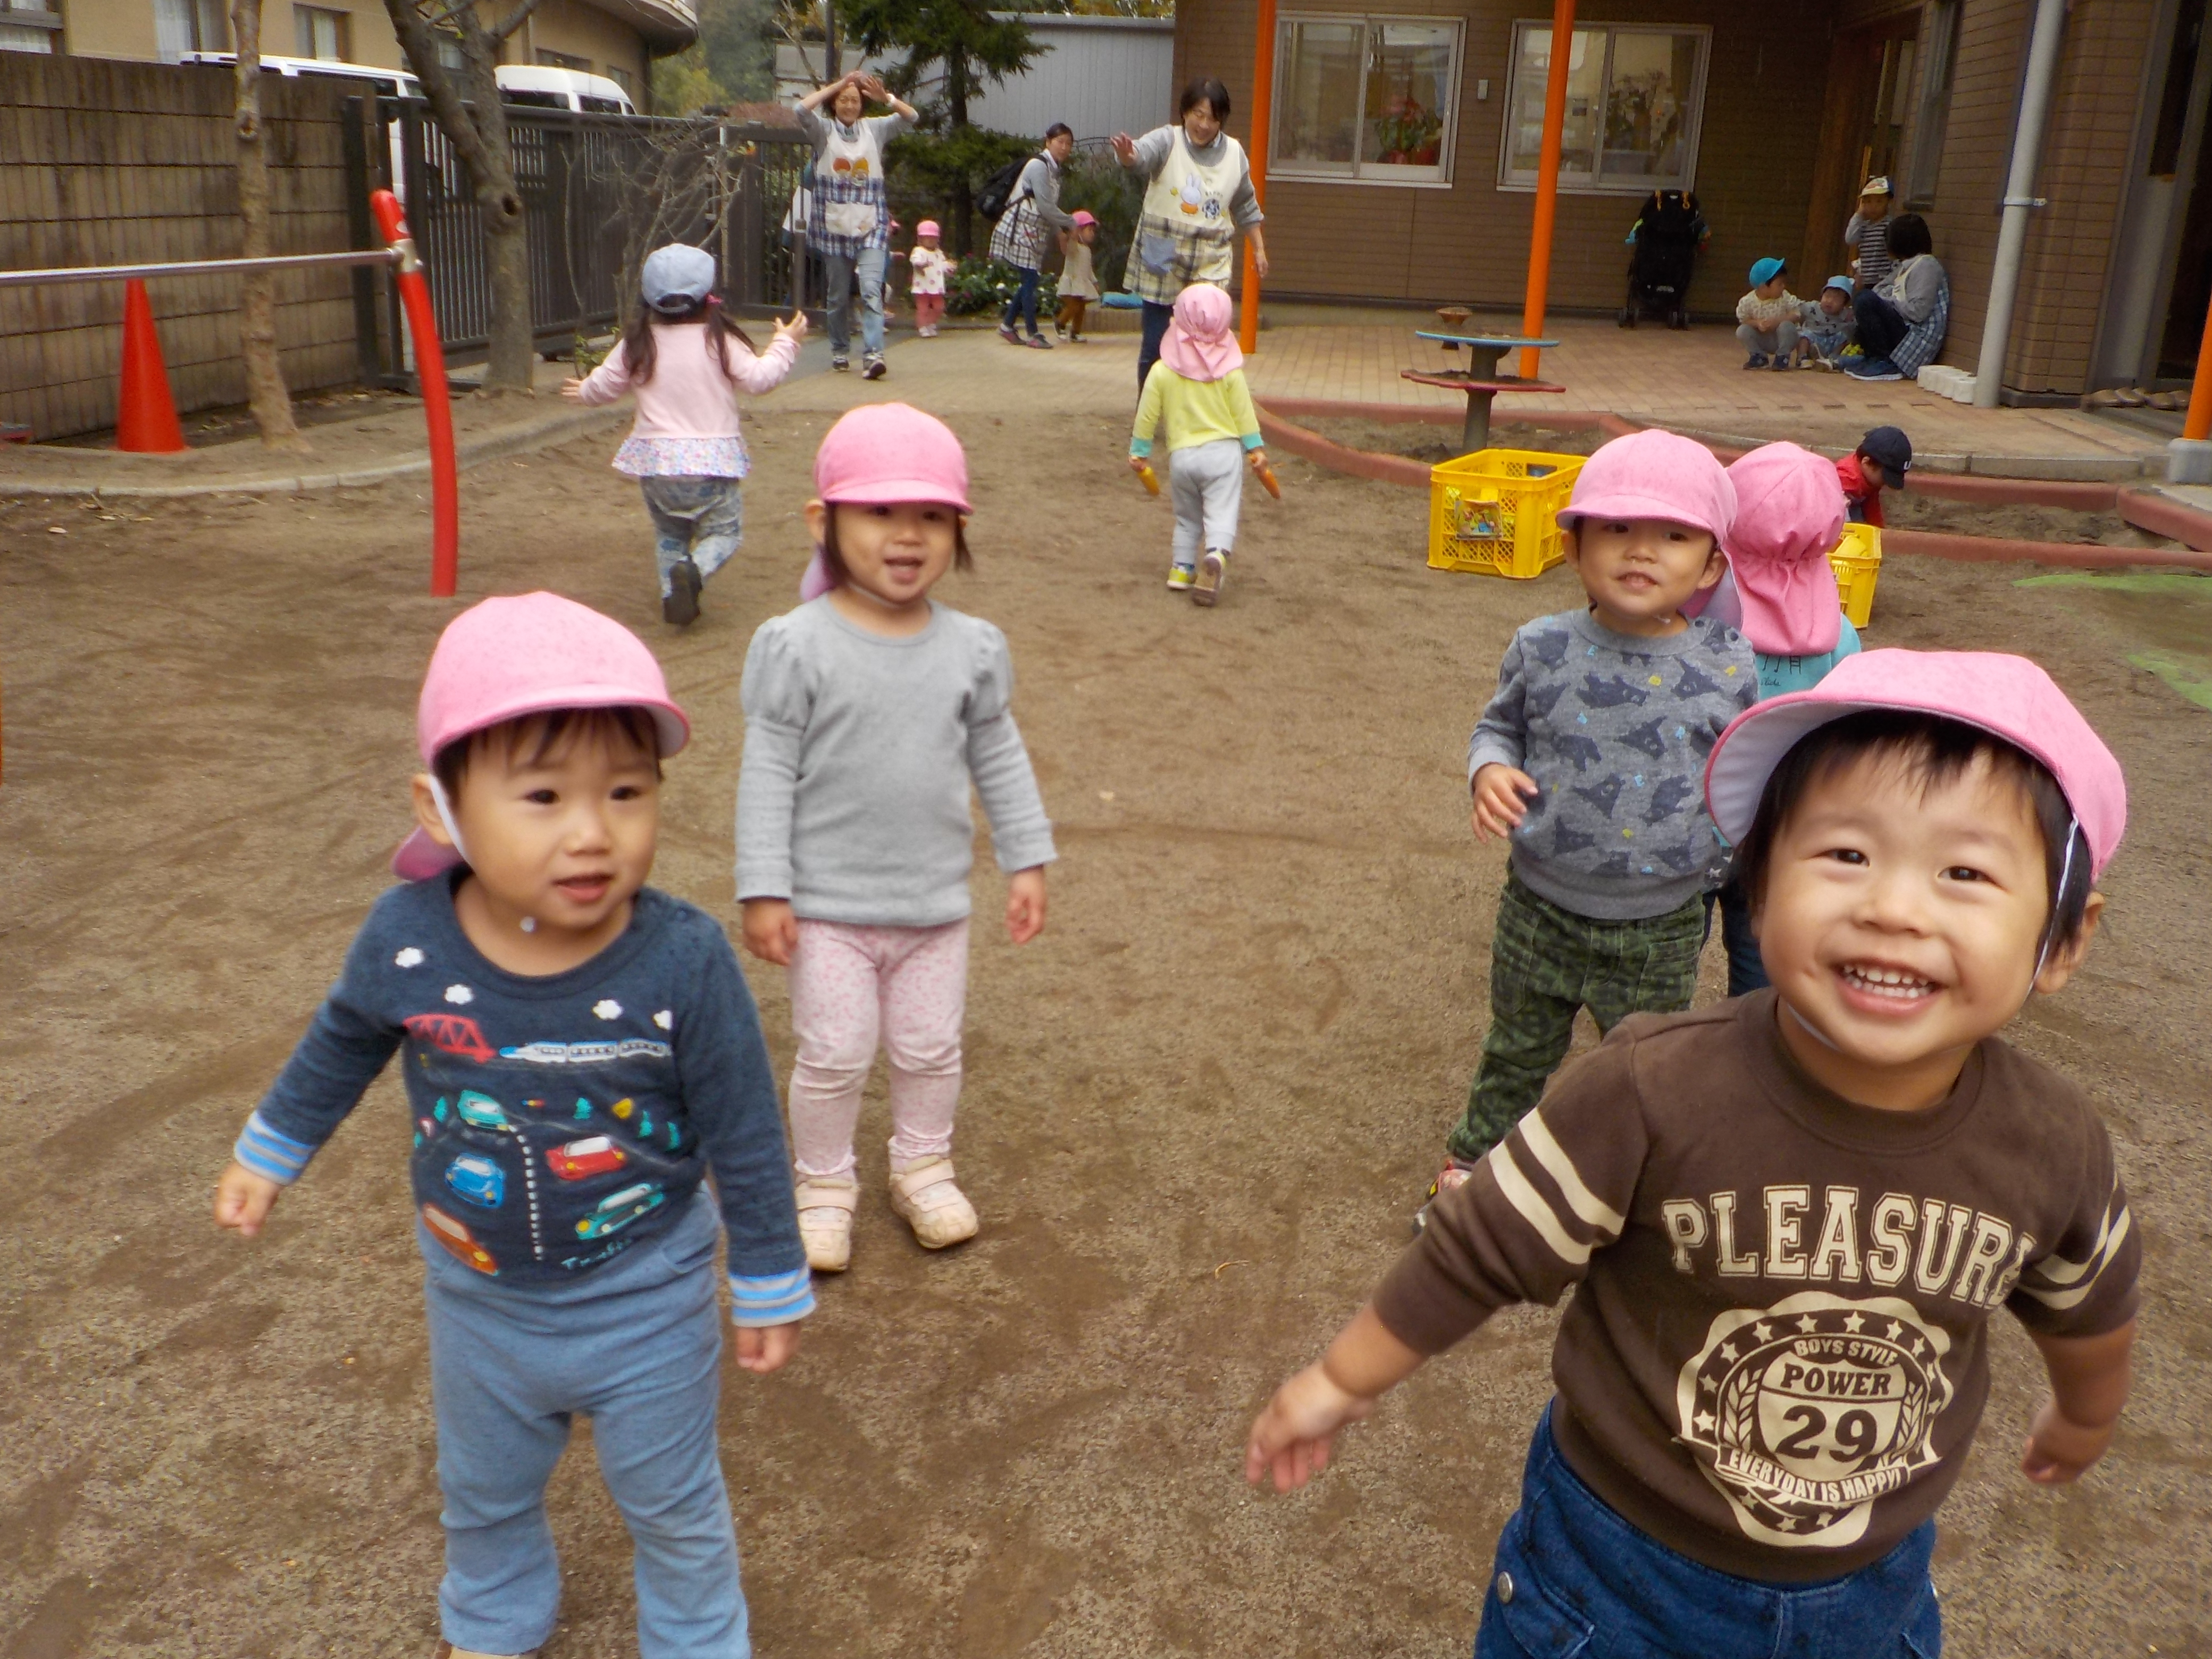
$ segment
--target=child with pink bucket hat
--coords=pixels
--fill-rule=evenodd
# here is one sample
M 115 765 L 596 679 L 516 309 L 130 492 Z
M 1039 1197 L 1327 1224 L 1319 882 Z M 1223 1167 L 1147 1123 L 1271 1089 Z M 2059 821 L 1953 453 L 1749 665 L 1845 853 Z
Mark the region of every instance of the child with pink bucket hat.
M 890 1202 L 926 1249 L 942 1249 L 975 1236 L 979 1218 L 955 1179 L 951 1137 L 960 1091 L 973 841 L 971 784 L 990 820 L 999 865 L 1010 877 L 1006 921 L 1014 944 L 1034 939 L 1046 921 L 1045 865 L 1056 856 L 1048 820 L 1012 710 L 1012 672 L 1006 637 L 995 626 L 936 602 L 931 591 L 951 568 L 967 568 L 968 471 L 959 441 L 942 421 L 900 403 L 856 407 L 833 425 L 818 450 L 808 518 L 817 547 L 807 602 L 757 630 L 740 682 L 747 728 L 737 802 L 737 879 L 747 950 L 787 969 L 798 1052 L 788 1096 L 800 1231 L 809 1263 L 823 1273 L 848 1267 L 859 1193 L 854 1143 L 862 1090 L 879 1042 L 890 1054 Z
M 1206 607 L 1217 604 L 1237 538 L 1245 463 L 1257 471 L 1267 465 L 1256 412 L 1242 368 L 1242 352 L 1231 331 L 1233 308 L 1229 295 L 1212 283 L 1194 283 L 1181 290 L 1158 361 L 1146 380 L 1130 444 L 1129 467 L 1141 474 L 1148 465 L 1155 436 L 1163 420 L 1168 427 L 1175 529 L 1168 588 Z
M 1586 606 L 1524 624 L 1509 644 L 1493 696 L 1470 738 L 1468 764 L 1476 839 L 1506 838 L 1511 853 L 1492 939 L 1490 1022 L 1464 1113 L 1450 1132 L 1431 1199 L 1464 1182 L 1535 1101 L 1567 1051 L 1577 1010 L 1587 1007 L 1601 1032 L 1632 1013 L 1688 1008 L 1707 927 L 1707 894 L 1720 884 L 1727 857 L 1698 794 L 1704 757 L 1729 722 L 1757 698 L 1751 647 L 1730 627 L 1686 609 L 1720 581 L 1737 498 L 1728 475 L 1706 447 L 1656 428 L 1610 441 L 1583 464 L 1559 520 L 1568 561 L 1582 581 Z
M 917 332 L 922 337 L 935 337 L 945 311 L 947 277 L 954 264 L 940 249 L 940 227 L 934 220 L 925 220 L 917 224 L 915 246 L 907 256 L 910 274 L 910 291 Z
M 1727 469 L 1737 495 L 1737 514 L 1725 542 L 1736 627 L 1752 644 L 1760 697 L 1776 696 L 1815 686 L 1838 663 L 1862 649 L 1857 630 L 1842 611 L 1840 592 L 1828 556 L 1841 538 L 1845 520 L 1845 501 L 1833 464 L 1794 444 L 1778 441 L 1747 453 Z M 1749 907 L 1740 884 L 1731 880 L 1718 896 L 1729 963 L 1729 994 L 1742 995 L 1768 983 L 1750 924 Z
M 402 882 L 375 902 L 308 1033 L 245 1127 L 215 1198 L 216 1222 L 251 1238 L 397 1052 L 413 1122 L 412 1182 L 425 1291 L 447 1565 L 438 1600 L 450 1659 L 532 1654 L 556 1628 L 562 1577 L 545 1519 L 544 1492 L 577 1413 L 592 1417 L 599 1465 L 635 1543 L 640 1652 L 648 1659 L 748 1652 L 747 1615 L 715 1431 L 721 1337 L 714 1258 L 724 1237 L 738 1365 L 763 1375 L 787 1362 L 814 1301 L 798 1230 L 774 1079 L 754 1005 L 720 922 L 645 884 L 655 854 L 662 761 L 684 747 L 690 729 L 649 650 L 621 624 L 565 599 L 540 592 L 486 600 L 453 620 L 436 645 L 420 695 L 413 831 L 392 860 Z
M 1573 1287 L 1553 1345 L 1554 1396 L 1534 1433 L 1519 1508 L 1498 1539 L 1475 1659 L 1584 1650 L 1763 1659 L 1782 1645 L 1810 1659 L 1941 1652 L 1942 1618 L 1929 1571 L 1939 1505 L 1960 1474 L 1990 1395 L 1992 1316 L 2008 1309 L 2041 1352 L 2050 1384 L 2019 1456 L 2027 1480 L 2057 1486 L 2083 1475 L 2108 1449 L 2127 1396 L 2141 1249 L 2106 1131 L 2081 1090 L 1998 1036 L 2034 994 L 2056 994 L 2081 967 L 2104 902 L 2094 885 L 2122 838 L 2126 788 L 2116 759 L 2044 671 L 2018 656 L 1878 650 L 1846 659 L 1814 687 L 1767 700 L 1736 719 L 1714 748 L 1704 779 L 1713 817 L 1737 845 L 1774 986 L 1696 1012 L 1630 1020 L 1566 1073 L 1456 1191 L 1317 1364 L 1285 1382 L 1250 1433 L 1247 1475 L 1291 1489 L 1327 1463 L 1336 1432 L 1372 1413 L 1382 1394 L 1510 1303 L 1553 1304 Z
M 1054 321 L 1054 334 L 1080 343 L 1086 308 L 1101 297 L 1094 267 L 1092 248 L 1097 240 L 1097 219 L 1087 210 L 1077 210 L 1073 216 L 1073 227 L 1060 234 L 1064 261 L 1056 288 L 1059 305 Z

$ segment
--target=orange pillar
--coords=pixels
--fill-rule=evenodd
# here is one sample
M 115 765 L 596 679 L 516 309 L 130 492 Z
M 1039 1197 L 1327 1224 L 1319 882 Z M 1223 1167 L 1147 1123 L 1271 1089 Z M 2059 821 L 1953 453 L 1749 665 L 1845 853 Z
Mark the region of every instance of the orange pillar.
M 2212 308 L 2208 308 L 2208 314 L 2200 345 L 2190 400 L 2185 419 L 2184 439 L 2200 441 L 2212 435 Z
M 1523 337 L 1539 337 L 1544 326 L 1554 225 L 1576 0 L 1555 0 L 1554 5 L 1538 182 L 1532 228 L 1522 328 Z M 1528 380 L 1538 377 L 1540 352 L 1535 348 L 1522 349 L 1519 374 Z
M 1255 198 L 1264 207 L 1276 36 L 1276 0 L 1259 0 L 1248 151 Z M 1256 350 L 1260 316 L 1261 283 L 1248 238 L 1243 246 L 1239 339 L 1242 350 L 1249 354 Z

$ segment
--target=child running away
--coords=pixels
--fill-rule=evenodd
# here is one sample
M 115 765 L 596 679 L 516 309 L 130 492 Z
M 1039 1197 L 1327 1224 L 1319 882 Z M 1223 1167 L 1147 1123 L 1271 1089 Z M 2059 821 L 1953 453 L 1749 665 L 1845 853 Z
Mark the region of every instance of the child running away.
M 774 1081 L 754 1006 L 720 923 L 645 884 L 655 854 L 662 760 L 684 747 L 689 727 L 650 652 L 616 622 L 544 592 L 485 600 L 450 623 L 434 653 L 420 697 L 413 833 L 393 860 L 403 882 L 376 902 L 309 1032 L 247 1123 L 216 1193 L 216 1222 L 252 1237 L 397 1051 L 415 1127 L 411 1175 L 425 1288 L 447 1565 L 439 1599 L 451 1659 L 532 1654 L 556 1630 L 562 1577 L 547 1522 L 544 1493 L 577 1413 L 592 1418 L 598 1463 L 635 1544 L 640 1650 L 646 1659 L 742 1659 L 751 1649 L 715 1429 L 721 1349 L 714 1255 L 725 1238 L 738 1365 L 763 1375 L 787 1363 L 813 1302 L 798 1231 Z
M 1288 1491 L 1327 1464 L 1337 1431 L 1372 1413 L 1379 1395 L 1509 1304 L 1569 1301 L 1553 1352 L 1557 1393 L 1534 1430 L 1519 1509 L 1502 1532 L 1474 1649 L 1478 1659 L 1581 1653 L 1827 1659 L 1940 1653 L 1942 1618 L 1929 1571 L 1937 1508 L 1962 1469 L 1988 1395 L 1990 1316 L 2009 1309 L 2042 1353 L 2051 1389 L 2030 1422 L 2021 1467 L 2039 1485 L 2071 1482 L 2104 1455 L 2127 1395 L 2140 1250 L 2105 1127 L 2078 1088 L 1996 1035 L 2035 994 L 2057 994 L 2081 963 L 2103 902 L 2093 887 L 2122 837 L 2125 785 L 2113 756 L 2041 669 L 2019 657 L 1887 650 L 1847 659 L 1817 687 L 1764 702 L 1729 727 L 1706 774 L 1713 817 L 1737 844 L 1774 988 L 1691 1014 L 1632 1020 L 1576 1066 L 1456 1192 L 1319 1362 L 1285 1382 L 1250 1432 L 1246 1474 Z
M 1493 933 L 1491 1022 L 1465 1114 L 1447 1140 L 1447 1161 L 1431 1196 L 1462 1183 L 1536 1100 L 1568 1048 L 1577 1009 L 1587 1006 L 1601 1031 L 1633 1012 L 1683 1010 L 1691 1003 L 1706 924 L 1705 894 L 1718 886 L 1726 858 L 1699 794 L 1698 775 L 1717 737 L 1757 696 L 1753 648 L 1736 631 L 1711 617 L 1686 617 L 1683 606 L 1720 581 L 1736 496 L 1712 453 L 1686 437 L 1652 429 L 1612 441 L 1584 464 L 1560 520 L 1566 556 L 1583 582 L 1588 606 L 1524 624 L 1507 648 L 1495 695 L 1474 729 L 1468 755 L 1476 839 L 1506 836 L 1512 852 Z
M 970 782 L 989 815 L 1000 867 L 1010 875 L 1006 925 L 1015 945 L 1035 939 L 1046 922 L 1045 865 L 1056 857 L 1050 828 L 1012 709 L 1012 673 L 1006 638 L 995 626 L 934 601 L 931 591 L 951 568 L 967 568 L 968 469 L 957 436 L 939 420 L 899 403 L 854 408 L 825 435 L 815 463 L 817 498 L 806 507 L 817 561 L 802 587 L 809 602 L 760 626 L 740 683 L 747 727 L 738 795 L 737 873 L 746 949 L 789 969 L 792 1018 L 799 1048 L 788 1097 L 805 1259 L 822 1273 L 847 1269 L 859 1193 L 854 1143 L 863 1087 L 880 1041 L 890 1054 L 890 1204 L 926 1249 L 943 1249 L 975 1236 L 979 1217 L 956 1181 L 951 1140 L 961 1085 L 973 842 Z
M 614 469 L 639 479 L 653 526 L 664 621 L 681 627 L 696 620 L 703 583 L 743 544 L 741 483 L 750 468 L 734 392 L 759 395 L 771 391 L 788 376 L 808 326 L 802 313 L 777 323 L 767 351 L 756 353 L 750 337 L 728 318 L 713 291 L 714 259 L 704 248 L 672 243 L 649 255 L 641 270 L 640 313 L 617 347 L 587 379 L 564 381 L 563 396 L 586 404 L 611 404 L 627 392 L 635 394 L 636 416 L 631 434 L 615 453 Z
M 1256 412 L 1242 368 L 1242 352 L 1231 330 L 1234 309 L 1227 292 L 1210 283 L 1195 283 L 1182 289 L 1156 362 L 1146 380 L 1130 444 L 1129 466 L 1141 474 L 1148 465 L 1156 434 L 1164 420 L 1170 449 L 1170 491 L 1176 518 L 1168 588 L 1209 608 L 1218 602 L 1237 538 L 1245 463 L 1258 471 L 1267 465 Z

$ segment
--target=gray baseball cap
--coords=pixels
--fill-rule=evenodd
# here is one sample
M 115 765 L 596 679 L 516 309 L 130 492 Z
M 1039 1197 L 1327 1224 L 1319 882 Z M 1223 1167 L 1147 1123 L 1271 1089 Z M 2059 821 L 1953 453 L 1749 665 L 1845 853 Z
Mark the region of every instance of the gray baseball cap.
M 678 313 L 693 309 L 708 297 L 715 285 L 716 268 L 713 255 L 700 247 L 678 243 L 659 247 L 646 258 L 641 274 L 641 295 L 648 307 L 665 313 Z

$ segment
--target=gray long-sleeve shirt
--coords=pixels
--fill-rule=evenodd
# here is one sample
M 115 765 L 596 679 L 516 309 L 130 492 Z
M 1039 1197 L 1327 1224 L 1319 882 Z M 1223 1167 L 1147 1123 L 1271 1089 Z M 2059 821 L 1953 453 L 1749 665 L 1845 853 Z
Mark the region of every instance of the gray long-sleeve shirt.
M 872 635 L 843 619 L 826 595 L 760 626 L 748 652 L 740 691 L 748 724 L 737 806 L 738 898 L 787 897 L 799 917 L 862 925 L 933 927 L 968 916 L 975 831 L 969 803 L 970 778 L 991 822 L 998 864 L 1010 872 L 1056 858 L 1048 821 L 1010 705 L 1013 672 L 1005 636 L 994 624 L 937 604 L 924 631 L 906 638 Z
M 1702 775 L 1705 759 L 1729 722 L 1759 699 L 1753 652 L 1741 635 L 1709 617 L 1697 618 L 1683 633 L 1656 638 L 1613 634 L 1583 611 L 1541 617 L 1521 627 L 1506 649 L 1495 695 L 1475 728 L 1469 744 L 1468 777 L 1493 762 L 1527 771 L 1540 788 L 1511 840 L 1512 866 L 1532 891 L 1576 915 L 1602 920 L 1632 920 L 1663 915 L 1719 882 L 1726 854 L 1703 802 Z
M 1127 167 L 1149 183 L 1163 171 L 1181 126 L 1169 124 L 1148 132 L 1134 141 L 1135 156 Z M 1243 157 L 1238 181 L 1230 198 L 1228 210 L 1234 224 L 1241 229 L 1265 221 L 1251 180 L 1249 157 Z M 1208 146 L 1190 146 L 1193 156 L 1203 166 L 1217 166 L 1224 157 L 1224 146 L 1233 142 L 1220 133 Z
M 1915 255 L 1898 264 L 1876 291 L 1889 298 L 1906 321 L 1916 325 L 1926 320 L 1935 307 L 1946 279 L 1942 265 L 1930 255 Z

